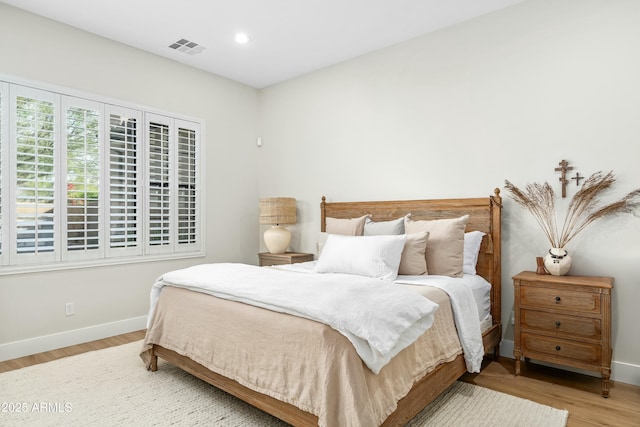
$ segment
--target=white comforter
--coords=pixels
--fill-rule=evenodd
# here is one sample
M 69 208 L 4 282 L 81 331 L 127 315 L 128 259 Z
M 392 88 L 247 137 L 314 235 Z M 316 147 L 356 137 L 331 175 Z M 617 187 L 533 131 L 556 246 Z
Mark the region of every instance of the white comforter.
M 466 275 L 462 278 L 455 278 L 444 276 L 429 275 L 425 276 L 398 276 L 396 283 L 438 287 L 447 293 L 451 301 L 454 319 L 463 351 L 468 372 L 479 373 L 484 354 L 482 333 L 478 319 L 478 310 L 470 287 L 466 285 L 465 280 L 484 280 L 480 276 Z
M 398 286 L 393 286 L 392 282 L 360 276 L 341 274 L 314 274 L 265 268 L 242 264 L 222 263 L 218 264 L 204 264 L 170 272 L 161 276 L 151 288 L 149 321 L 150 323 L 162 288 L 167 285 L 181 287 L 227 299 L 245 303 L 322 322 L 334 328 L 350 340 L 365 364 L 376 374 L 399 352 L 411 344 L 432 325 L 438 305 L 418 294 Z
M 480 276 L 466 274 L 461 278 L 454 278 L 446 276 L 433 275 L 413 276 L 398 276 L 394 283 L 436 287 L 446 292 L 450 299 L 460 342 L 464 352 L 465 362 L 468 372 L 479 373 L 484 354 L 484 350 L 481 327 L 478 318 L 478 309 L 471 288 L 472 282 L 477 281 L 487 282 Z M 277 268 L 292 271 L 313 273 L 315 261 L 310 262 L 275 266 Z

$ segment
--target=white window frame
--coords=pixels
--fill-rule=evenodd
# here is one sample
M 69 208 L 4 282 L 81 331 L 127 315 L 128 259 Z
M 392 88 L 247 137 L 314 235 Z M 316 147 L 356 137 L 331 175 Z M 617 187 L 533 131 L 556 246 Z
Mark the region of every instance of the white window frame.
M 126 263 L 197 257 L 204 257 L 204 209 L 206 205 L 202 188 L 204 176 L 204 137 L 205 125 L 203 120 L 162 111 L 71 89 L 58 87 L 0 74 L 0 207 L 0 240 L 2 244 L 0 255 L 0 275 Z M 16 183 L 15 149 L 11 141 L 15 140 L 16 130 L 15 104 L 17 95 L 53 100 L 56 109 L 54 122 L 56 151 L 54 162 L 55 172 L 54 207 L 54 252 L 32 254 L 18 254 L 16 244 L 16 195 L 12 193 Z M 67 161 L 66 157 L 67 139 L 67 110 L 69 106 L 91 109 L 99 112 L 100 121 L 99 226 L 99 249 L 67 251 Z M 137 223 L 135 244 L 111 247 L 111 176 L 110 172 L 111 124 L 111 114 L 136 119 L 136 152 L 135 219 Z M 149 245 L 149 166 L 148 125 L 155 120 L 168 124 L 170 129 L 170 244 L 155 246 Z M 196 180 L 195 223 L 196 235 L 195 242 L 178 244 L 178 184 L 177 180 L 178 160 L 178 130 L 180 126 L 195 131 L 195 176 Z

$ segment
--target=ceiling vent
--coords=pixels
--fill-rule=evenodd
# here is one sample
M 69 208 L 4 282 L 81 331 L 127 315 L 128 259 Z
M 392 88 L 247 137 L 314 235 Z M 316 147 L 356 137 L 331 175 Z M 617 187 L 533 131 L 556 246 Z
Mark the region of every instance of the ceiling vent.
M 194 55 L 202 52 L 206 48 L 196 43 L 183 38 L 169 45 L 170 48 L 190 55 Z

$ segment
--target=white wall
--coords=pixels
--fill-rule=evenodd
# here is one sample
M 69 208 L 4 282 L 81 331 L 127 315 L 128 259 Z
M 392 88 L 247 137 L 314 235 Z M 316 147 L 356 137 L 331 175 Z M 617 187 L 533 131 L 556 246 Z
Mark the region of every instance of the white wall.
M 206 123 L 206 183 L 204 187 L 206 202 L 206 257 L 179 261 L 168 261 L 28 274 L 0 276 L 0 359 L 20 356 L 19 352 L 41 351 L 46 347 L 57 347 L 132 330 L 144 328 L 151 284 L 162 272 L 205 261 L 209 262 L 230 260 L 255 263 L 258 249 L 257 200 L 258 185 L 256 136 L 257 132 L 257 91 L 252 88 L 119 44 L 0 3 L 0 74 L 12 75 L 107 96 L 162 110 L 205 119 Z M 76 315 L 65 318 L 64 302 L 74 302 Z
M 264 144 L 260 151 L 260 197 L 279 195 L 297 197 L 300 216 L 295 228 L 294 250 L 315 252 L 315 237 L 319 227 L 319 204 L 322 194 L 335 201 L 488 196 L 507 179 L 522 187 L 529 182 L 550 181 L 559 193 L 557 164 L 565 158 L 584 176 L 600 170 L 613 170 L 618 178 L 615 195 L 620 196 L 640 186 L 640 48 L 640 2 L 628 0 L 531 0 L 472 21 L 436 32 L 260 91 L 260 131 Z M 628 215 L 593 224 L 568 245 L 575 262 L 571 273 L 614 276 L 613 310 L 614 378 L 640 385 L 640 338 L 637 309 L 640 299 L 640 246 L 640 219 Z M 513 328 L 508 322 L 513 306 L 512 276 L 521 271 L 535 269 L 535 257 L 543 255 L 549 246 L 535 222 L 503 193 L 503 318 L 506 342 L 513 339 Z M 568 187 L 569 197 L 575 193 L 575 187 Z

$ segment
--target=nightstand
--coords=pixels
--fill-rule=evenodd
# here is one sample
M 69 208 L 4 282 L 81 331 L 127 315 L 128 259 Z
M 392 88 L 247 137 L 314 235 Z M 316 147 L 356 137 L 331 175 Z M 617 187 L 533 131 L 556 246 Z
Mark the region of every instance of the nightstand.
M 608 397 L 611 368 L 611 295 L 614 279 L 610 277 L 539 275 L 533 272 L 522 272 L 514 277 L 514 309 L 515 319 L 514 340 L 515 374 L 520 375 L 521 357 L 529 358 L 582 369 L 600 372 L 602 379 L 602 396 Z
M 259 253 L 259 266 L 266 266 L 288 264 L 300 263 L 302 262 L 313 261 L 315 255 L 308 253 L 304 253 L 288 252 L 281 254 L 274 254 L 267 252 L 263 253 Z

